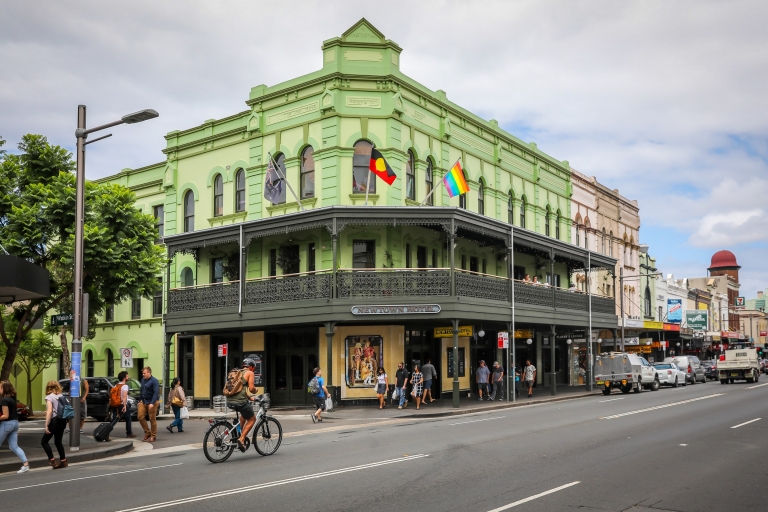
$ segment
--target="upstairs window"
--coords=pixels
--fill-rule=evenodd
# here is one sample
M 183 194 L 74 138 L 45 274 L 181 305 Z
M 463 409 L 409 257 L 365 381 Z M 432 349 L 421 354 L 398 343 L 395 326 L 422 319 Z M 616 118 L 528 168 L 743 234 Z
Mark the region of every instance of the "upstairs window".
M 106 322 L 110 322 L 114 321 L 114 305 L 110 305 L 106 307 L 105 316 L 105 320 Z
M 214 179 L 214 199 L 213 210 L 214 217 L 221 216 L 223 215 L 223 178 L 219 173 Z
M 182 270 L 181 277 L 181 286 L 186 287 L 190 287 L 194 285 L 194 277 L 191 268 L 186 267 Z
M 132 299 L 131 304 L 131 319 L 141 319 L 141 297 Z
M 190 232 L 194 231 L 195 202 L 193 193 L 190 189 L 185 195 L 184 200 L 184 232 Z
M 484 215 L 484 181 L 480 180 L 479 186 L 478 197 L 478 213 L 482 215 Z
M 545 216 L 545 236 L 550 236 L 550 231 L 551 213 L 549 207 L 547 207 L 547 210 Z
M 602 254 L 606 254 L 606 248 L 605 244 L 606 240 L 606 233 L 604 227 L 602 231 L 601 251 Z
M 158 284 L 160 285 L 158 291 L 154 294 L 153 299 L 153 316 L 158 317 L 162 316 L 163 298 L 163 289 L 162 287 L 163 283 L 162 278 L 158 278 Z
M 433 187 L 433 165 L 431 159 L 427 159 L 427 165 L 425 173 L 425 197 L 429 196 L 425 204 L 431 206 L 433 205 L 433 198 L 431 194 Z
M 236 212 L 241 212 L 245 211 L 246 203 L 246 194 L 245 171 L 242 169 L 240 169 L 236 172 L 235 183 L 236 190 L 235 195 L 235 208 Z
M 304 149 L 301 158 L 301 177 L 300 184 L 301 190 L 300 195 L 301 199 L 311 198 L 315 196 L 315 170 L 314 151 L 311 145 Z
M 520 227 L 522 228 L 526 228 L 526 199 L 522 197 L 520 212 Z
M 285 181 L 286 173 L 285 162 L 285 158 L 284 154 L 280 154 L 276 156 L 275 155 L 274 160 L 279 170 L 278 174 L 278 178 L 282 183 L 280 194 L 276 204 L 284 204 L 286 201 L 287 187 Z
M 375 240 L 353 240 L 353 268 L 375 268 Z
M 513 223 L 514 225 L 514 211 L 513 200 L 513 196 L 510 192 L 508 199 L 508 223 L 512 225 Z
M 163 238 L 164 234 L 164 205 L 157 205 L 153 207 L 153 215 L 155 219 L 155 225 L 158 230 L 158 234 L 159 238 Z
M 223 258 L 213 258 L 211 261 L 211 283 L 222 283 L 224 278 L 223 273 Z
M 555 238 L 559 240 L 560 238 L 560 227 L 561 217 L 560 212 L 558 212 L 556 217 L 555 232 Z
M 644 297 L 644 309 L 646 317 L 653 317 L 653 313 L 651 303 L 651 292 L 649 286 L 646 286 Z
M 613 235 L 612 230 L 609 235 L 608 243 L 609 247 L 609 256 L 612 257 L 613 257 L 613 245 L 612 241 L 613 239 Z
M 408 152 L 408 160 L 406 164 L 406 198 L 411 200 L 415 200 L 415 178 L 414 174 L 415 170 L 415 157 L 413 152 L 410 149 Z
M 369 169 L 372 145 L 369 141 L 361 140 L 354 144 L 353 165 L 353 193 L 366 193 L 366 186 L 370 187 L 369 193 L 376 193 L 376 175 L 371 175 L 369 181 Z

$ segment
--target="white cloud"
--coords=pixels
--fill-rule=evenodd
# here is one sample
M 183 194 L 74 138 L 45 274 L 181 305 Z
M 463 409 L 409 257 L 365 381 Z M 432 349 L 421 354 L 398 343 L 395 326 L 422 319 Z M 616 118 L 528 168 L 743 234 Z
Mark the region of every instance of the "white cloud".
M 723 214 L 707 214 L 700 222 L 699 229 L 688 239 L 692 245 L 699 247 L 708 247 L 729 246 L 761 240 L 766 236 L 763 232 L 765 214 L 764 210 L 757 209 L 746 211 L 733 211 Z

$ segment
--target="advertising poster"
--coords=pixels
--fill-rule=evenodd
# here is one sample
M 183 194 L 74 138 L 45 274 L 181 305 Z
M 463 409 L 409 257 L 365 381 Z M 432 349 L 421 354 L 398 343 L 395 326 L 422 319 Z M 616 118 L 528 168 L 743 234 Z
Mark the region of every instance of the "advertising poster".
M 259 351 L 246 354 L 243 359 L 250 358 L 255 361 L 254 374 L 254 385 L 257 387 L 263 387 L 265 382 L 263 366 L 265 355 L 264 351 Z
M 76 398 L 80 396 L 80 386 L 81 364 L 82 352 L 73 352 L 71 355 L 70 386 L 70 398 Z
M 708 319 L 706 311 L 694 310 L 686 310 L 686 321 L 687 327 L 695 331 L 706 331 L 708 326 Z
M 347 375 L 347 386 L 352 387 L 365 387 L 372 388 L 376 385 L 378 369 L 384 365 L 383 356 L 383 337 L 376 335 L 365 335 L 363 336 L 348 336 L 345 341 L 346 345 Z
M 682 323 L 683 308 L 682 299 L 667 299 L 667 323 Z

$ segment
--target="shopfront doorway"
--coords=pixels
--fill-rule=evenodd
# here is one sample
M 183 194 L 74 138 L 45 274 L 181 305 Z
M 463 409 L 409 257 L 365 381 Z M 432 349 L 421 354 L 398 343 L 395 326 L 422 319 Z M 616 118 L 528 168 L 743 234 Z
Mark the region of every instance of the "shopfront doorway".
M 194 396 L 194 338 L 187 336 L 178 336 L 178 350 L 177 354 L 178 360 L 178 375 L 186 395 L 189 396 Z
M 223 389 L 229 369 L 242 367 L 242 338 L 240 334 L 234 334 L 232 335 L 215 335 L 211 336 L 211 344 L 210 348 L 211 358 L 211 396 L 218 396 L 222 395 Z M 218 346 L 227 344 L 227 357 L 218 357 Z
M 415 365 L 423 366 L 430 359 L 440 376 L 440 364 L 439 349 L 434 346 L 433 330 L 429 329 L 425 329 L 413 330 L 406 328 L 405 333 L 405 357 L 404 361 L 409 372 L 412 372 Z M 433 398 L 440 398 L 440 383 L 441 379 L 438 378 L 433 381 L 431 392 Z
M 569 377 L 568 354 L 566 342 L 558 339 L 554 344 L 555 360 L 556 383 L 559 385 L 565 385 L 569 383 Z M 543 339 L 544 344 L 542 348 L 542 364 L 544 373 L 543 378 L 543 385 L 549 386 L 552 371 L 552 345 L 551 338 L 545 337 Z
M 269 371 L 268 376 L 269 390 L 273 404 L 286 405 L 311 405 L 312 399 L 307 390 L 307 385 L 312 376 L 313 369 L 319 365 L 318 350 L 318 330 L 267 332 L 265 336 Z

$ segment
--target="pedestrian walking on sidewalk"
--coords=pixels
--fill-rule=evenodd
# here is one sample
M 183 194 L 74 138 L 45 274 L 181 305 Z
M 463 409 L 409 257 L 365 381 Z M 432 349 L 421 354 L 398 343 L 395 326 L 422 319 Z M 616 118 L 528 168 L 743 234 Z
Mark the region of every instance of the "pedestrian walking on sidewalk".
M 127 383 L 128 379 L 128 371 L 121 371 L 117 377 L 118 380 L 110 393 L 110 421 L 117 422 L 119 417 L 124 417 L 126 425 L 126 438 L 134 438 L 137 436 L 132 433 L 132 423 L 131 419 L 132 411 L 130 403 L 128 401 L 129 387 Z M 119 393 L 119 404 L 113 407 L 112 392 Z M 116 389 L 119 391 L 114 391 Z
M 524 379 L 525 385 L 528 389 L 528 397 L 532 397 L 532 391 L 533 387 L 536 377 L 537 371 L 534 365 L 531 364 L 530 360 L 526 360 L 526 365 L 523 371 L 524 373 Z
M 501 391 L 503 383 L 504 370 L 497 361 L 493 363 L 493 370 L 491 376 L 492 391 L 490 397 L 491 401 L 496 400 L 497 391 L 499 395 L 498 401 L 502 401 Z
M 393 394 L 393 400 L 395 396 L 399 397 L 399 404 L 398 409 L 407 408 L 407 401 L 406 390 L 410 375 L 408 371 L 405 369 L 403 361 L 398 364 L 398 369 L 396 372 L 396 388 Z
M 322 377 L 322 370 L 317 366 L 313 371 L 314 377 L 316 378 L 319 389 L 319 393 L 313 395 L 313 399 L 317 409 L 312 416 L 313 422 L 323 422 L 322 413 L 326 407 L 326 397 L 330 395 L 325 385 L 325 381 Z
M 138 418 L 144 432 L 144 442 L 155 442 L 157 434 L 157 413 L 159 402 L 159 384 L 157 379 L 153 377 L 151 368 L 147 366 L 142 371 L 143 377 L 141 381 L 140 394 L 140 400 L 138 404 Z M 147 420 L 147 414 L 149 417 L 149 426 Z
M 181 409 L 185 404 L 185 400 L 186 398 L 179 378 L 177 377 L 172 381 L 170 390 L 168 396 L 167 404 L 172 410 L 175 418 L 173 422 L 165 428 L 171 433 L 173 433 L 173 427 L 176 426 L 179 433 L 183 432 L 183 420 L 180 416 Z
M 57 381 L 53 380 L 47 383 L 45 400 L 46 406 L 45 433 L 41 440 L 41 444 L 47 455 L 50 463 L 53 469 L 58 469 L 68 467 L 66 456 L 62 442 L 64 431 L 67 425 L 67 420 L 58 417 L 59 400 L 62 398 L 62 389 Z M 53 439 L 60 458 L 59 462 L 56 462 L 52 451 L 49 445 L 49 441 Z
M 29 471 L 29 465 L 25 453 L 18 445 L 18 432 L 19 428 L 18 413 L 16 403 L 16 391 L 13 386 L 9 381 L 2 381 L 0 384 L 0 447 L 8 439 L 9 448 L 20 458 L 23 464 L 21 468 L 17 473 L 21 474 Z
M 476 372 L 476 380 L 478 387 L 479 402 L 483 400 L 483 391 L 487 389 L 488 384 L 488 380 L 490 375 L 490 371 L 487 367 L 484 360 L 479 360 L 479 366 Z M 489 399 L 491 397 L 486 397 Z
M 435 367 L 431 363 L 431 359 L 427 358 L 426 360 L 427 362 L 421 369 L 424 379 L 424 391 L 422 400 L 423 404 L 434 402 L 435 400 L 432 394 L 431 389 L 433 381 L 437 379 L 437 373 Z
M 383 367 L 379 367 L 378 371 L 376 389 L 376 393 L 379 400 L 380 408 L 382 410 L 385 406 L 386 397 L 388 386 L 388 377 Z
M 414 365 L 414 369 L 413 373 L 411 377 L 412 389 L 411 395 L 415 398 L 417 411 L 419 409 L 421 403 L 423 388 L 423 374 L 421 373 L 418 365 Z

